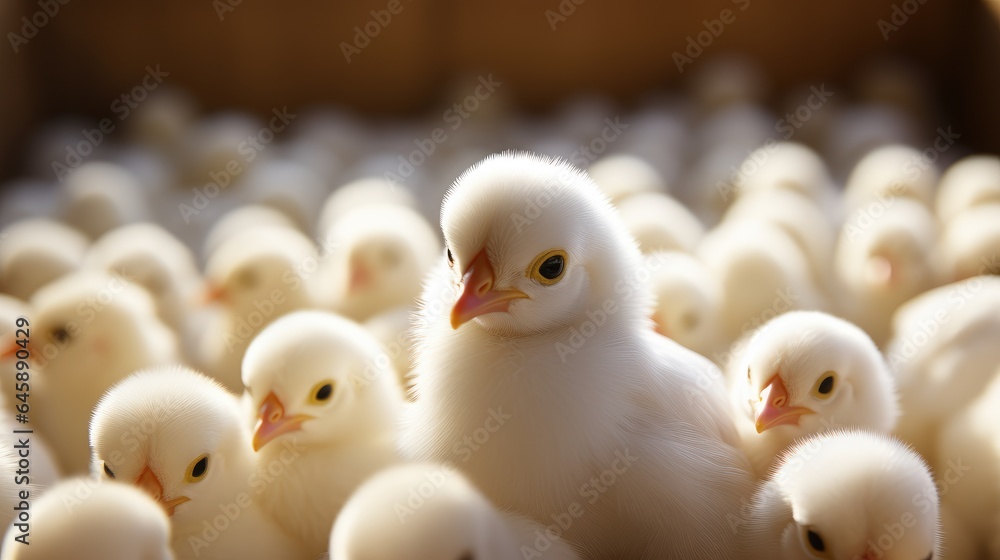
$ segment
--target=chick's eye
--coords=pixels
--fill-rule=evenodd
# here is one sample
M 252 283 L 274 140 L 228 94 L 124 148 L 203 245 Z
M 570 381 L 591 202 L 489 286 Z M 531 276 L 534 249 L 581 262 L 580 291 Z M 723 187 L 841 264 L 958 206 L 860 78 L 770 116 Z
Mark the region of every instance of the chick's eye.
M 51 333 L 51 338 L 58 343 L 63 343 L 67 342 L 71 338 L 68 332 L 64 327 L 60 327 L 55 329 Z
M 837 374 L 833 371 L 826 371 L 817 382 L 813 390 L 813 395 L 820 399 L 826 399 L 831 396 L 836 386 L 837 380 Z
M 103 469 L 105 474 L 110 478 L 114 479 L 115 475 L 106 462 L 104 462 L 103 465 Z
M 551 285 L 557 283 L 564 276 L 567 260 L 567 255 L 565 251 L 560 249 L 554 249 L 545 252 L 536 257 L 528 271 L 528 276 L 542 284 L 547 285 Z
M 696 328 L 700 322 L 697 314 L 693 312 L 685 312 L 681 317 L 681 323 L 683 327 L 687 330 L 692 330 Z
M 805 527 L 805 541 L 808 547 L 811 551 L 823 555 L 826 551 L 826 547 L 823 538 L 816 532 Z
M 449 265 L 454 265 L 454 258 L 450 248 L 446 248 L 446 254 Z
M 334 381 L 324 381 L 316 385 L 313 389 L 311 395 L 312 402 L 317 403 L 325 402 L 331 398 L 334 392 Z
M 204 478 L 207 473 L 209 458 L 208 454 L 204 454 L 192 462 L 188 469 L 186 480 L 189 482 L 196 482 Z

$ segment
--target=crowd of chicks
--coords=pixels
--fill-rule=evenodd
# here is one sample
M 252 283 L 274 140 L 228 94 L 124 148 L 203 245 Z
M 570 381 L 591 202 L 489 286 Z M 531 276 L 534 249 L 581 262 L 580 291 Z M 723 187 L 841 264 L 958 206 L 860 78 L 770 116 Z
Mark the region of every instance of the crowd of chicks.
M 60 121 L 40 132 L 27 163 L 38 177 L 6 185 L 0 219 L 0 425 L 0 519 L 9 524 L 0 559 L 157 559 L 180 558 L 419 560 L 747 558 L 905 560 L 1000 558 L 1000 279 L 1000 157 L 964 153 L 949 128 L 936 125 L 907 72 L 874 72 L 848 95 L 777 119 L 758 103 L 759 82 L 741 66 L 706 64 L 691 96 L 658 96 L 625 114 L 598 97 L 578 99 L 548 118 L 512 113 L 501 90 L 456 123 L 436 119 L 372 124 L 331 108 L 293 114 L 286 132 L 237 112 L 199 118 L 188 96 L 163 87 L 136 109 L 126 130 L 57 181 L 45 179 L 78 141 L 79 122 Z M 18 445 L 30 433 L 30 486 L 17 483 Z M 30 528 L 16 508 L 30 489 Z M 438 127 L 450 127 L 444 142 L 427 140 Z M 272 138 L 257 150 L 244 149 L 253 138 Z M 15 421 L 21 403 L 28 423 Z

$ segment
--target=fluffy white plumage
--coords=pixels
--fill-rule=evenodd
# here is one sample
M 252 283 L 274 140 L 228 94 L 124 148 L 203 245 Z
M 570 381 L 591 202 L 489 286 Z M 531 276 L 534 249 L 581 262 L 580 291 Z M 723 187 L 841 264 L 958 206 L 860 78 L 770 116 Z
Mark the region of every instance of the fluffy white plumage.
M 460 176 L 442 206 L 442 227 L 453 263 L 438 270 L 424 292 L 422 314 L 417 317 L 416 401 L 409 407 L 401 444 L 406 457 L 423 461 L 451 461 L 499 507 L 522 513 L 540 523 L 551 524 L 561 515 L 576 511 L 578 517 L 563 534 L 589 558 L 661 558 L 674 555 L 728 558 L 740 549 L 726 522 L 726 512 L 737 509 L 740 497 L 748 497 L 752 478 L 735 431 L 718 369 L 702 357 L 653 332 L 650 322 L 651 302 L 638 249 L 607 200 L 585 174 L 566 164 L 527 154 L 509 153 L 489 157 Z M 525 207 L 540 197 L 550 200 L 537 219 L 526 219 Z
M 243 381 L 248 390 L 245 396 L 254 428 L 253 445 L 257 452 L 257 467 L 264 470 L 273 464 L 284 464 L 284 473 L 260 492 L 258 500 L 279 524 L 301 541 L 311 558 L 325 551 L 335 516 L 356 487 L 372 473 L 396 461 L 395 436 L 398 415 L 404 399 L 390 360 L 376 340 L 357 323 L 329 312 L 301 311 L 280 318 L 263 330 L 252 342 L 243 361 Z M 284 462 L 289 450 L 294 450 L 294 459 Z
M 89 242 L 85 236 L 76 230 L 60 222 L 44 219 L 30 219 L 17 222 L 5 228 L 0 235 L 0 291 L 23 300 L 29 299 L 37 289 L 79 268 L 83 261 Z
M 350 215 L 354 211 L 368 206 L 399 205 L 415 208 L 417 204 L 412 193 L 405 186 L 394 184 L 381 177 L 366 176 L 343 185 L 334 191 L 326 200 L 321 211 L 316 231 L 318 240 L 327 238 L 330 228 L 339 220 Z
M 706 232 L 700 220 L 681 204 L 669 196 L 658 192 L 641 192 L 627 197 L 617 203 L 617 208 L 630 233 L 638 242 L 642 253 L 677 250 L 692 253 Z
M 166 367 L 141 371 L 121 382 L 106 393 L 95 409 L 90 428 L 90 439 L 93 450 L 92 472 L 105 484 L 133 483 L 152 495 L 170 515 L 173 528 L 173 549 L 178 558 L 243 558 L 247 559 L 306 558 L 298 544 L 270 519 L 253 499 L 270 481 L 265 473 L 255 468 L 249 433 L 244 426 L 237 399 L 216 382 L 192 370 L 182 367 Z M 220 515 L 229 521 L 224 524 L 216 520 Z
M 880 352 L 868 335 L 855 325 L 826 313 L 811 311 L 793 311 L 771 320 L 755 332 L 746 344 L 738 344 L 726 369 L 744 447 L 759 476 L 765 476 L 777 455 L 795 441 L 809 435 L 845 427 L 867 428 L 875 432 L 888 433 L 894 428 L 899 414 L 894 380 Z
M 728 344 L 750 332 L 774 316 L 795 309 L 823 309 L 827 306 L 822 292 L 814 282 L 808 262 L 799 246 L 784 229 L 775 224 L 742 220 L 724 224 L 708 233 L 700 245 L 697 254 L 718 279 L 723 291 L 722 314 L 722 334 Z
M 601 190 L 612 202 L 616 204 L 635 194 L 644 193 L 665 193 L 669 190 L 667 184 L 656 168 L 640 157 L 626 154 L 616 154 L 601 158 L 593 163 L 588 169 L 588 173 Z
M 296 230 L 296 225 L 288 215 L 278 209 L 263 205 L 249 204 L 240 206 L 231 210 L 216 220 L 206 235 L 202 247 L 202 254 L 206 259 L 216 252 L 219 246 L 229 238 L 246 230 L 261 227 L 285 227 Z
M 32 422 L 50 444 L 65 475 L 86 473 L 90 457 L 87 441 L 87 425 L 92 409 L 104 391 L 136 370 L 155 366 L 179 363 L 180 357 L 176 335 L 157 317 L 154 302 L 144 290 L 115 276 L 93 271 L 82 271 L 64 277 L 38 291 L 32 299 L 30 350 L 35 372 L 32 378 Z
M 938 232 L 934 217 L 923 203 L 904 197 L 887 199 L 884 203 L 876 201 L 879 216 L 876 220 L 873 213 L 863 208 L 852 213 L 844 224 L 837 244 L 834 261 L 835 271 L 840 285 L 841 309 L 845 317 L 863 328 L 881 347 L 891 335 L 891 316 L 900 304 L 939 284 L 939 276 L 934 255 L 937 246 Z
M 836 206 L 839 201 L 827 167 L 820 156 L 812 149 L 802 144 L 794 142 L 772 142 L 758 148 L 747 156 L 746 160 L 739 166 L 741 173 L 737 186 L 740 197 L 765 191 L 788 190 L 805 196 L 829 211 L 835 217 L 839 215 L 839 210 Z
M 174 560 L 170 545 L 171 525 L 162 508 L 149 496 L 138 489 L 122 484 L 98 484 L 90 478 L 71 478 L 48 490 L 31 504 L 30 544 L 26 545 L 13 541 L 20 533 L 16 527 L 8 528 L 3 544 L 2 560 L 45 560 L 73 558 L 111 560 Z
M 971 207 L 958 214 L 942 231 L 940 245 L 941 271 L 945 278 L 956 281 L 982 274 L 1000 274 L 1000 202 Z
M 332 309 L 355 320 L 363 321 L 381 312 L 401 306 L 412 306 L 420 293 L 421 281 L 431 267 L 441 256 L 441 244 L 431 225 L 416 210 L 400 205 L 377 205 L 357 209 L 334 222 L 322 242 L 322 246 L 329 249 L 319 271 L 319 282 L 324 288 L 323 296 Z
M 939 502 L 935 483 L 927 465 L 919 455 L 890 436 L 852 430 L 824 433 L 798 443 L 784 455 L 773 474 L 758 490 L 739 526 L 755 550 L 755 558 L 777 558 L 785 560 L 812 560 L 820 557 L 835 560 L 932 560 L 940 557 Z
M 979 276 L 931 290 L 911 300 L 899 308 L 893 318 L 894 336 L 886 348 L 887 361 L 894 372 L 899 389 L 902 414 L 897 430 L 899 436 L 910 443 L 933 464 L 938 458 L 936 447 L 940 426 L 980 394 L 995 376 L 996 364 L 1000 363 L 1000 348 L 996 342 L 1000 337 L 1000 278 L 993 276 Z
M 650 286 L 655 302 L 653 321 L 657 332 L 702 355 L 711 358 L 725 346 L 719 333 L 721 317 L 722 290 L 718 280 L 710 270 L 694 256 L 679 252 L 663 252 L 649 255 L 646 259 L 647 267 L 651 272 Z
M 545 527 L 520 516 L 499 511 L 458 471 L 440 464 L 409 464 L 389 468 L 376 474 L 356 491 L 339 516 L 330 537 L 330 556 L 339 560 L 394 560 L 400 558 L 418 558 L 422 560 L 508 560 L 539 557 L 552 560 L 574 560 L 578 557 L 566 541 L 546 535 Z
M 244 353 L 254 336 L 273 320 L 290 312 L 315 306 L 316 300 L 314 285 L 320 259 L 313 242 L 296 229 L 269 226 L 249 229 L 235 234 L 224 241 L 210 257 L 205 268 L 206 300 L 221 303 L 218 314 L 204 326 L 200 337 L 199 360 L 212 376 L 236 393 L 241 392 L 240 367 Z
M 413 368 L 413 338 L 411 330 L 411 319 L 414 313 L 414 307 L 399 307 L 382 313 L 371 318 L 362 324 L 373 337 L 381 343 L 384 350 L 391 361 L 405 395 L 409 395 L 411 384 L 411 372 Z
M 947 168 L 940 178 L 935 206 L 937 215 L 942 224 L 948 224 L 964 210 L 979 205 L 1000 202 L 1000 157 L 993 155 L 975 155 L 965 157 Z

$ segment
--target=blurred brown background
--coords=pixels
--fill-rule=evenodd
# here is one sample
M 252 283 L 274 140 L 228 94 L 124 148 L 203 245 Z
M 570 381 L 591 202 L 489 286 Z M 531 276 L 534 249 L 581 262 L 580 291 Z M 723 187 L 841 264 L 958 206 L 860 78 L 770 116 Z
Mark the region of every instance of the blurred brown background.
M 678 2 L 586 0 L 579 5 L 562 0 L 563 11 L 574 10 L 553 31 L 545 10 L 560 11 L 560 0 L 472 2 L 455 0 L 402 0 L 402 9 L 369 45 L 347 62 L 340 47 L 371 19 L 370 10 L 385 10 L 389 0 L 278 3 L 247 0 L 178 0 L 171 2 L 136 2 L 120 0 L 69 0 L 15 55 L 8 33 L 21 33 L 23 20 L 41 9 L 38 1 L 6 0 L 0 7 L 0 27 L 7 41 L 0 51 L 0 132 L 1 176 L 16 171 L 31 126 L 57 114 L 74 113 L 108 117 L 110 103 L 141 81 L 146 66 L 159 64 L 171 83 L 191 90 L 207 110 L 235 107 L 267 113 L 275 106 L 301 107 L 316 102 L 339 102 L 369 113 L 400 114 L 425 108 L 447 96 L 448 84 L 469 73 L 492 72 L 517 104 L 529 109 L 545 109 L 574 91 L 603 91 L 626 103 L 655 88 L 678 85 L 691 73 L 679 73 L 670 55 L 685 48 L 687 37 L 704 30 L 703 20 L 717 19 L 723 9 L 733 9 L 737 18 L 705 52 L 709 54 L 738 51 L 757 57 L 776 92 L 800 83 L 834 83 L 849 78 L 868 58 L 883 52 L 907 54 L 930 74 L 935 95 L 949 120 L 973 149 L 1000 152 L 1000 13 L 994 0 L 847 0 L 835 2 L 788 0 L 719 0 Z M 906 5 L 919 8 L 886 41 L 877 23 Z

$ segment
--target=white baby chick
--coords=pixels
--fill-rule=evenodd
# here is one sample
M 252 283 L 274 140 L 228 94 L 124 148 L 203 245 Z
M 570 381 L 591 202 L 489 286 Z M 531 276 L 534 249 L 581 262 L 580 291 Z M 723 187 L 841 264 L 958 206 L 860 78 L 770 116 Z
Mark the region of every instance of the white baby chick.
M 880 207 L 880 214 L 872 214 L 862 208 L 851 214 L 844 224 L 836 247 L 834 264 L 841 292 L 841 310 L 845 317 L 861 327 L 881 346 L 889 339 L 892 314 L 899 305 L 913 297 L 937 285 L 939 276 L 934 256 L 938 233 L 934 217 L 922 203 L 908 198 L 892 198 Z
M 581 547 L 589 558 L 658 558 L 699 553 L 706 557 L 728 557 L 740 549 L 726 523 L 726 512 L 737 508 L 739 497 L 749 495 L 752 475 L 743 456 L 717 368 L 702 357 L 653 332 L 649 319 L 653 307 L 639 250 L 608 201 L 586 175 L 567 164 L 528 154 L 506 153 L 489 157 L 459 177 L 443 204 L 441 225 L 448 248 L 448 261 L 428 284 L 417 320 L 416 399 L 407 412 L 401 446 L 408 458 L 424 461 L 451 461 L 498 506 L 526 515 L 541 523 L 561 523 L 563 537 Z M 524 209 L 539 199 L 548 201 L 537 218 L 526 218 Z
M 729 207 L 723 219 L 730 223 L 740 220 L 764 221 L 779 226 L 795 241 L 808 261 L 815 284 L 828 294 L 835 294 L 835 279 L 831 262 L 833 257 L 836 237 L 836 233 L 828 216 L 814 200 L 805 195 L 790 189 L 765 189 L 743 194 Z
M 820 156 L 811 148 L 796 142 L 780 142 L 768 141 L 748 155 L 740 165 L 736 183 L 737 193 L 741 196 L 760 193 L 764 191 L 791 191 L 807 197 L 821 206 L 835 218 L 840 216 L 838 196 L 826 165 Z
M 1000 274 L 1000 202 L 971 207 L 963 211 L 945 227 L 941 235 L 940 248 L 941 267 L 944 277 L 956 281 L 982 274 Z
M 92 161 L 82 164 L 66 177 L 64 184 L 67 201 L 64 213 L 66 222 L 92 239 L 96 239 L 105 233 L 119 226 L 146 219 L 148 214 L 146 192 L 138 177 L 120 165 L 107 162 Z
M 195 260 L 190 250 L 174 236 L 156 224 L 150 223 L 137 223 L 116 228 L 99 238 L 91 247 L 86 258 L 86 264 L 90 267 L 116 274 L 143 287 L 154 299 L 160 318 L 182 338 L 187 332 L 186 322 L 193 299 L 200 286 L 200 278 Z
M 385 178 L 374 176 L 367 176 L 347 183 L 335 190 L 327 199 L 323 205 L 316 230 L 318 240 L 326 239 L 330 230 L 334 223 L 359 209 L 370 206 L 399 205 L 415 208 L 417 204 L 415 197 L 403 184 L 395 184 Z
M 1000 525 L 1000 443 L 996 428 L 1000 415 L 1000 375 L 994 375 L 992 380 L 968 406 L 946 422 L 940 432 L 939 451 L 934 467 L 941 484 L 947 491 L 942 491 L 942 499 L 961 526 L 971 534 L 973 546 L 990 551 L 989 558 L 998 558 L 997 539 L 997 530 Z M 994 368 L 994 373 L 1000 373 L 1000 369 Z
M 297 229 L 296 225 L 288 215 L 273 207 L 261 205 L 243 205 L 229 211 L 216 221 L 206 235 L 202 247 L 202 254 L 206 259 L 214 253 L 222 243 L 232 236 L 247 230 L 259 227 L 285 227 L 291 229 Z
M 617 208 L 630 233 L 638 242 L 643 253 L 651 253 L 657 251 L 681 251 L 689 253 L 693 252 L 705 233 L 704 227 L 698 218 L 680 203 L 669 196 L 658 192 L 644 192 L 630 195 L 617 203 Z
M 655 331 L 702 355 L 711 358 L 722 349 L 721 338 L 719 334 L 721 317 L 722 289 L 713 273 L 695 257 L 682 252 L 662 252 L 647 256 L 647 267 L 651 272 L 650 287 L 656 302 L 653 318 Z
M 894 380 L 880 352 L 867 334 L 855 325 L 826 313 L 811 311 L 793 311 L 771 320 L 754 333 L 745 345 L 739 345 L 726 369 L 744 447 L 759 476 L 764 477 L 781 451 L 800 438 L 840 427 L 856 427 L 887 433 L 894 428 L 899 414 Z
M 902 413 L 896 433 L 934 464 L 937 457 L 936 447 L 940 425 L 978 396 L 994 377 L 996 366 L 1000 361 L 1000 347 L 996 342 L 1000 337 L 1000 278 L 993 276 L 980 276 L 928 291 L 902 305 L 893 316 L 893 337 L 885 350 L 886 359 L 895 374 L 899 390 Z
M 338 312 L 358 321 L 363 321 L 381 312 L 401 306 L 412 306 L 420 293 L 422 280 L 432 265 L 441 259 L 441 244 L 431 225 L 414 209 L 397 205 L 385 205 L 360 208 L 334 222 L 322 243 L 327 253 L 320 267 L 319 282 L 324 288 L 328 305 Z
M 313 242 L 297 230 L 281 227 L 259 227 L 237 233 L 225 240 L 210 257 L 205 267 L 206 292 L 204 300 L 221 304 L 220 314 L 205 329 L 199 349 L 199 360 L 212 376 L 236 393 L 241 392 L 240 367 L 245 350 L 255 335 L 276 318 L 296 310 L 315 307 L 316 298 L 313 285 L 320 260 Z
M 93 408 L 105 390 L 138 369 L 160 365 L 179 363 L 180 357 L 176 336 L 157 316 L 153 301 L 144 290 L 118 277 L 92 271 L 85 271 L 66 276 L 38 291 L 32 299 L 33 312 L 29 348 L 34 367 L 31 386 L 33 403 L 30 416 L 35 429 L 50 443 L 64 475 L 79 474 L 87 471 L 90 455 L 87 443 L 87 423 Z
M 667 184 L 656 168 L 640 157 L 626 154 L 616 154 L 603 157 L 594 162 L 588 169 L 588 173 L 604 194 L 615 204 L 635 194 L 642 193 L 665 193 L 669 190 Z
M 933 203 L 939 174 L 936 166 L 925 159 L 920 151 L 908 146 L 895 144 L 884 146 L 873 150 L 866 155 L 855 165 L 845 185 L 845 201 L 848 212 L 873 203 L 885 204 L 886 199 L 903 197 L 915 200 L 929 208 Z
M 355 488 L 375 471 L 398 461 L 395 448 L 396 421 L 404 399 L 392 366 L 379 343 L 357 323 L 329 312 L 303 310 L 280 318 L 263 330 L 252 342 L 243 361 L 243 381 L 254 427 L 252 444 L 261 470 L 273 464 L 284 464 L 285 472 L 262 490 L 257 499 L 275 520 L 303 544 L 311 558 L 325 552 L 334 518 Z M 295 460 L 285 463 L 289 448 L 296 450 Z
M 37 289 L 79 268 L 83 261 L 89 242 L 83 234 L 59 222 L 43 219 L 30 219 L 17 222 L 5 228 L 0 234 L 0 291 L 23 300 L 28 300 Z
M 105 484 L 133 483 L 156 499 L 171 518 L 173 529 L 172 547 L 178 558 L 242 558 L 247 559 L 306 558 L 298 544 L 268 517 L 253 499 L 270 481 L 268 473 L 255 469 L 248 429 L 244 427 L 236 398 L 215 381 L 185 367 L 165 367 L 141 371 L 118 384 L 105 394 L 95 409 L 90 428 L 90 439 L 93 450 L 92 472 Z
M 570 545 L 556 536 L 550 529 L 517 515 L 498 511 L 461 473 L 445 465 L 433 464 L 409 464 L 388 468 L 374 475 L 357 490 L 343 509 L 334 526 L 329 542 L 331 557 L 340 560 L 395 560 L 401 558 L 418 558 L 422 560 L 511 560 L 527 558 L 543 558 L 551 560 L 573 560 L 578 557 Z
M 171 527 L 166 514 L 153 499 L 138 489 L 122 484 L 98 484 L 90 478 L 67 479 L 46 492 L 31 504 L 31 526 L 26 545 L 13 540 L 22 534 L 16 526 L 8 527 L 0 560 L 46 560 L 71 558 L 113 560 L 174 560 L 170 545 Z
M 771 318 L 793 309 L 823 309 L 827 306 L 822 293 L 813 280 L 808 262 L 801 249 L 784 229 L 772 223 L 742 220 L 722 224 L 707 234 L 696 253 L 721 283 L 723 292 L 721 332 L 727 345 L 753 330 Z
M 1000 157 L 993 155 L 975 155 L 965 157 L 949 167 L 940 178 L 935 206 L 938 219 L 945 225 L 949 224 L 964 210 L 979 205 L 1000 202 Z
M 813 560 L 821 558 L 832 560 L 932 560 L 941 558 L 938 494 L 929 468 L 919 455 L 890 436 L 863 431 L 838 431 L 814 436 L 798 443 L 785 454 L 769 479 L 760 487 L 740 524 L 740 532 L 746 535 L 756 558 L 777 558 L 785 560 Z

